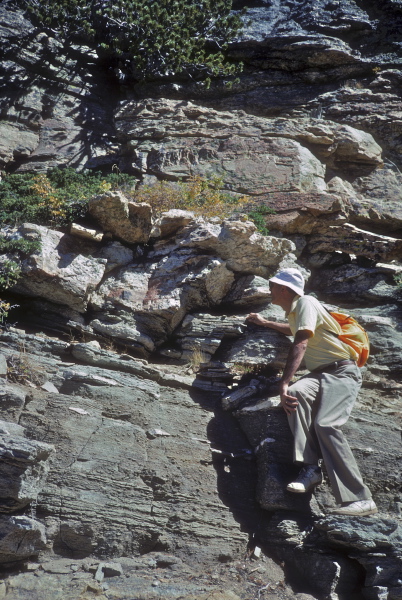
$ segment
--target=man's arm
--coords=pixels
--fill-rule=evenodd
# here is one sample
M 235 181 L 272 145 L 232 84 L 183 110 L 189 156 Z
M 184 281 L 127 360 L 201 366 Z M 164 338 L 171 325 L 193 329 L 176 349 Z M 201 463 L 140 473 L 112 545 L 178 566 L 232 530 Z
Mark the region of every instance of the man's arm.
M 296 411 L 298 403 L 295 397 L 288 393 L 289 384 L 300 365 L 302 361 L 307 348 L 308 340 L 313 334 L 308 330 L 301 330 L 296 333 L 294 341 L 290 349 L 280 385 L 280 390 L 281 404 L 287 414 L 289 415 L 294 411 Z
M 263 318 L 260 314 L 256 313 L 250 313 L 247 318 L 246 321 L 263 327 L 267 327 L 275 330 L 286 335 L 292 335 L 291 329 L 288 324 L 284 323 L 278 323 L 273 321 L 269 321 Z

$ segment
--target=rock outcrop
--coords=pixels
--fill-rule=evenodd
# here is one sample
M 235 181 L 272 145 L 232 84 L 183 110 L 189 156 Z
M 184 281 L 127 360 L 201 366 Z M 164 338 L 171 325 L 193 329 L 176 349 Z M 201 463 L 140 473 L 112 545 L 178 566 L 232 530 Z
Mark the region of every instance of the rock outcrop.
M 153 230 L 164 237 L 154 238 L 151 248 L 118 240 L 97 241 L 27 225 L 5 234 L 14 236 L 37 235 L 58 241 L 27 260 L 15 289 L 23 306 L 30 307 L 29 326 L 44 324 L 48 331 L 73 331 L 91 338 L 90 342 L 63 341 L 17 331 L 3 332 L 0 345 L 7 367 L 5 374 L 15 381 L 8 383 L 2 396 L 6 416 L 37 441 L 18 439 L 5 430 L 4 453 L 11 457 L 24 452 L 24 461 L 4 461 L 4 512 L 26 511 L 24 516 L 3 517 L 2 559 L 4 563 L 25 561 L 40 556 L 75 560 L 64 567 L 61 590 L 70 587 L 73 563 L 89 588 L 105 592 L 106 563 L 136 556 L 171 553 L 181 561 L 180 578 L 187 577 L 188 555 L 205 565 L 227 562 L 236 566 L 241 548 L 262 548 L 271 558 L 283 562 L 295 575 L 287 580 L 297 590 L 311 591 L 319 599 L 349 600 L 350 594 L 372 598 L 397 597 L 401 590 L 400 473 L 394 450 L 400 442 L 402 406 L 400 396 L 401 309 L 399 288 L 393 279 L 399 268 L 395 261 L 375 263 L 376 255 L 367 256 L 370 241 L 386 261 L 388 251 L 398 252 L 398 240 L 382 247 L 379 241 L 392 239 L 379 233 L 368 236 L 358 257 L 351 252 L 352 234 L 341 248 L 331 236 L 317 248 L 317 236 L 298 233 L 293 242 L 285 238 L 257 234 L 253 223 L 243 220 L 206 220 L 183 213 L 162 215 Z M 278 373 L 284 367 L 290 341 L 279 333 L 245 324 L 244 312 L 258 308 L 268 319 L 284 319 L 282 311 L 270 304 L 267 277 L 283 265 L 294 265 L 308 255 L 313 274 L 299 263 L 310 289 L 322 297 L 348 304 L 370 334 L 371 352 L 358 405 L 346 429 L 353 449 L 380 510 L 379 517 L 354 519 L 358 537 L 350 539 L 349 519 L 325 515 L 335 502 L 326 481 L 314 494 L 299 498 L 285 490 L 295 471 L 290 453 L 291 436 L 284 413 L 272 398 Z M 100 265 L 99 282 L 75 283 L 74 295 L 70 293 L 71 272 L 61 270 L 73 262 Z M 28 287 L 32 276 L 29 265 L 50 265 L 56 270 L 55 285 Z M 104 349 L 110 339 L 121 347 L 121 354 Z M 247 389 L 247 369 L 258 373 Z M 231 590 L 249 594 L 249 582 Z M 220 400 L 235 390 L 236 403 Z M 113 577 L 130 577 L 122 566 Z M 197 376 L 191 365 L 205 361 Z M 356 233 L 357 228 L 345 221 L 344 229 Z M 16 359 L 17 347 L 24 346 L 23 358 Z M 53 445 L 56 449 L 55 459 L 46 462 Z M 14 584 L 37 588 L 30 580 Z M 36 280 L 46 270 L 34 267 Z M 96 568 L 84 561 L 97 558 Z M 217 590 L 209 579 L 206 590 Z M 43 306 L 54 307 L 44 317 Z M 317 224 L 323 214 L 315 211 Z M 23 390 L 30 383 L 29 398 Z
M 402 310 L 401 183 L 401 93 L 400 2 L 364 2 L 253 2 L 246 15 L 244 32 L 228 46 L 228 59 L 245 63 L 238 81 L 212 80 L 209 90 L 192 80 L 157 79 L 145 84 L 117 78 L 89 46 L 67 45 L 33 23 L 9 0 L 0 5 L 1 68 L 0 168 L 7 172 L 43 172 L 54 166 L 126 171 L 151 187 L 163 178 L 173 182 L 195 175 L 219 177 L 230 196 L 249 195 L 247 211 L 264 206 L 265 237 L 246 216 L 206 219 L 175 209 L 157 216 L 147 203 L 138 203 L 118 192 L 106 192 L 90 201 L 91 223 L 72 225 L 67 233 L 28 223 L 0 230 L 6 238 L 40 239 L 41 249 L 23 261 L 11 253 L 0 256 L 0 266 L 10 259 L 19 260 L 22 274 L 9 294 L 19 309 L 9 313 L 20 329 L 6 326 L 0 334 L 1 478 L 0 560 L 5 570 L 0 595 L 7 600 L 133 599 L 235 600 L 257 598 L 261 600 L 325 600 L 398 600 L 402 598 L 401 495 L 400 483 Z M 307 289 L 330 307 L 336 304 L 356 316 L 370 334 L 371 353 L 358 401 L 346 433 L 380 511 L 377 517 L 348 519 L 325 514 L 335 504 L 327 481 L 307 498 L 293 497 L 283 489 L 295 472 L 289 455 L 290 435 L 284 414 L 273 399 L 291 340 L 282 335 L 245 324 L 245 314 L 256 309 L 271 319 L 283 319 L 283 314 L 269 303 L 268 277 L 284 266 L 299 266 L 307 279 Z

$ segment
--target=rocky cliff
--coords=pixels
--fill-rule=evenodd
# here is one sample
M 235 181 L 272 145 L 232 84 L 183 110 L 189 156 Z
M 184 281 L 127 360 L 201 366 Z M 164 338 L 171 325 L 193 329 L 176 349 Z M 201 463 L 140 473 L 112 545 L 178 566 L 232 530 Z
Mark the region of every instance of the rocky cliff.
M 263 237 L 245 217 L 203 219 L 183 211 L 170 211 L 156 218 L 147 204 L 134 202 L 117 191 L 95 197 L 88 208 L 97 230 L 73 225 L 67 233 L 28 223 L 1 229 L 6 238 L 40 239 L 40 250 L 21 262 L 21 276 L 11 291 L 16 325 L 3 330 L 0 339 L 0 395 L 3 409 L 0 439 L 2 451 L 0 560 L 4 569 L 0 595 L 6 599 L 102 599 L 272 600 L 313 597 L 324 600 L 402 599 L 401 464 L 401 295 L 397 281 L 402 269 L 400 193 L 401 52 L 398 32 L 402 14 L 400 2 L 306 2 L 251 2 L 245 31 L 229 48 L 231 58 L 246 64 L 239 82 L 229 87 L 217 79 L 208 91 L 187 81 L 163 81 L 135 86 L 104 66 L 90 48 L 67 46 L 35 27 L 8 1 L 0 6 L 2 112 L 0 150 L 1 167 L 8 172 L 45 171 L 52 166 L 110 169 L 115 164 L 149 185 L 161 179 L 173 181 L 195 174 L 220 176 L 231 195 L 248 194 L 251 204 L 273 209 L 264 217 L 269 234 Z M 351 519 L 325 515 L 334 502 L 327 481 L 308 498 L 291 497 L 283 488 L 295 472 L 289 455 L 290 437 L 284 413 L 270 400 L 290 342 L 285 336 L 245 325 L 245 314 L 255 309 L 280 320 L 284 315 L 270 304 L 267 280 L 279 267 L 296 265 L 305 273 L 309 292 L 354 314 L 369 332 L 372 349 L 358 401 L 347 428 L 348 439 L 380 510 L 379 516 Z M 234 406 L 221 399 L 239 390 Z

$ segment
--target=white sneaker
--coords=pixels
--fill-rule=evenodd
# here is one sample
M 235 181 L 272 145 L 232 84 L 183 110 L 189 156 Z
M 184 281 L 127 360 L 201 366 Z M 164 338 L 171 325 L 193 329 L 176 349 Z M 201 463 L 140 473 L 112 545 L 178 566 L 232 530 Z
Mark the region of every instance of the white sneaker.
M 336 508 L 330 511 L 331 514 L 341 515 L 348 516 L 364 516 L 374 514 L 378 512 L 378 510 L 373 500 L 368 500 L 355 501 L 345 506 Z
M 321 483 L 323 479 L 322 474 L 320 467 L 313 465 L 305 465 L 301 470 L 297 478 L 292 482 L 288 484 L 286 489 L 291 492 L 298 493 L 305 493 L 315 486 Z

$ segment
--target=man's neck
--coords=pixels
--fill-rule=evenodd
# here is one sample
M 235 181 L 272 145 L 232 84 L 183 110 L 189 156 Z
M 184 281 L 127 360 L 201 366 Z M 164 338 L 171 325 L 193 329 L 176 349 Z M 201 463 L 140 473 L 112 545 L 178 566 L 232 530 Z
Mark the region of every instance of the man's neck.
M 294 302 L 299 296 L 295 295 L 294 297 L 288 298 L 282 300 L 280 305 L 283 310 L 285 311 L 286 315 L 289 314 L 290 311 Z

